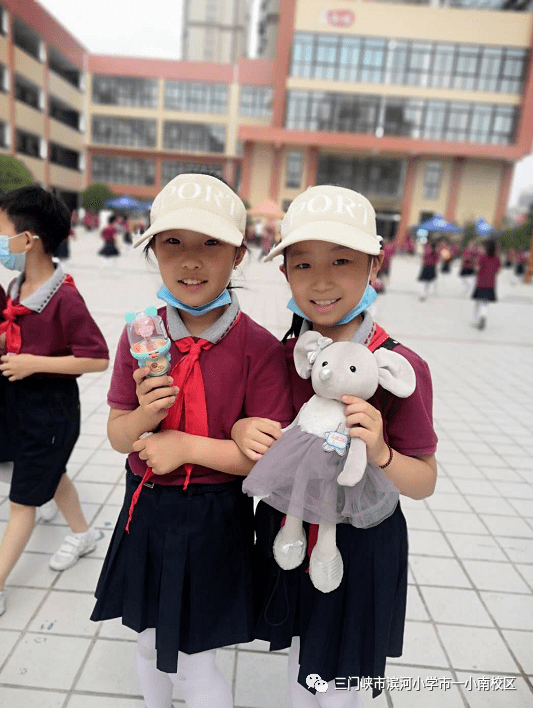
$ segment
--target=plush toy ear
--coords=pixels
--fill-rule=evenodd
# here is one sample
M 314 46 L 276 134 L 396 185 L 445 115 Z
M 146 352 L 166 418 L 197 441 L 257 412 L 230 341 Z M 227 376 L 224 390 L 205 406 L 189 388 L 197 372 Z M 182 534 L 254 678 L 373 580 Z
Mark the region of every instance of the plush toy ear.
M 317 332 L 311 330 L 306 332 L 299 337 L 294 349 L 293 356 L 295 367 L 298 374 L 303 378 L 310 378 L 312 368 L 317 352 L 332 342 L 332 340 L 324 337 Z
M 413 368 L 407 359 L 399 354 L 384 348 L 375 350 L 374 355 L 378 364 L 378 381 L 381 386 L 395 395 L 402 398 L 409 397 L 414 391 L 416 387 L 416 376 Z

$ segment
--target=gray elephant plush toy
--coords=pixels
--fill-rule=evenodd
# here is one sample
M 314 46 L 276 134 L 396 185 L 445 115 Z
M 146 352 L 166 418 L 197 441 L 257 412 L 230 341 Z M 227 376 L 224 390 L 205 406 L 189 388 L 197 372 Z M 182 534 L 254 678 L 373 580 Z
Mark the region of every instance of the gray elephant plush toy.
M 376 525 L 392 514 L 398 502 L 399 492 L 381 468 L 368 464 L 365 442 L 357 438 L 351 439 L 345 421 L 343 395 L 352 395 L 368 401 L 380 386 L 399 397 L 410 397 L 416 386 L 416 376 L 410 363 L 401 355 L 385 348 L 371 352 L 362 344 L 350 342 L 334 342 L 314 331 L 309 331 L 300 336 L 294 350 L 294 361 L 297 372 L 303 378 L 310 378 L 315 394 L 301 409 L 296 418 L 253 469 L 243 484 L 243 490 L 249 494 L 263 497 L 266 503 L 288 515 L 274 542 L 274 557 L 282 569 L 294 569 L 302 563 L 306 549 L 306 537 L 301 521 L 319 525 L 317 542 L 311 553 L 309 571 L 312 584 L 321 592 L 329 592 L 339 587 L 343 574 L 342 558 L 336 544 L 336 523 L 350 523 L 363 529 Z

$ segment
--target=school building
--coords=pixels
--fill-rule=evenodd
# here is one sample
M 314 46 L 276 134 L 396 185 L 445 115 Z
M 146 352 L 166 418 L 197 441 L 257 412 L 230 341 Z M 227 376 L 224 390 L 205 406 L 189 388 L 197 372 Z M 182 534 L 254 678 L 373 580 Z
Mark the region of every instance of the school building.
M 85 188 L 85 114 L 86 88 L 85 84 L 87 51 L 72 35 L 37 3 L 32 0 L 1 0 L 0 7 L 0 154 L 11 154 L 25 164 L 36 180 L 47 187 L 54 188 L 72 209 L 77 205 L 79 193 Z
M 176 61 L 90 54 L 33 0 L 1 0 L 0 75 L 0 150 L 21 157 L 39 181 L 74 198 L 88 184 L 105 181 L 115 193 L 150 199 L 176 174 L 202 166 L 223 175 L 252 206 L 269 197 L 284 208 L 306 186 L 330 182 L 363 192 L 377 209 L 380 233 L 404 236 L 408 227 L 437 212 L 461 225 L 482 217 L 492 224 L 499 224 L 506 209 L 514 163 L 531 152 L 533 140 L 533 16 L 529 0 L 423 0 L 406 3 L 382 0 L 261 0 L 261 59 Z M 187 33 L 228 32 L 224 17 L 216 18 L 216 7 L 225 3 L 204 2 L 204 25 L 196 12 Z M 235 3 L 238 35 L 244 44 L 242 25 L 251 12 L 241 13 L 245 3 Z

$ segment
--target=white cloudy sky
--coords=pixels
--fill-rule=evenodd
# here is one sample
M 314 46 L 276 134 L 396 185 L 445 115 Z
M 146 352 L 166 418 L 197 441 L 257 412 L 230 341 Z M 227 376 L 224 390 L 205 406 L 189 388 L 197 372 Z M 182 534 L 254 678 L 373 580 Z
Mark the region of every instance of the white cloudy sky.
M 40 4 L 52 14 L 92 53 L 98 53 L 176 59 L 180 57 L 182 0 L 116 0 L 87 0 L 81 3 L 74 0 L 39 0 Z M 533 186 L 533 154 L 517 163 L 511 190 L 510 205 L 515 204 L 521 189 Z

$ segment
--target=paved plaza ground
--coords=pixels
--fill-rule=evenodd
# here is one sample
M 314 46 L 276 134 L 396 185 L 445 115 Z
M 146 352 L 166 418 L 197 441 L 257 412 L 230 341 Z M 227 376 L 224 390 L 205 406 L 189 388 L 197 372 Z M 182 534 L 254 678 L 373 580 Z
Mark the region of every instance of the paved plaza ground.
M 403 656 L 388 663 L 389 688 L 376 701 L 364 692 L 366 708 L 532 708 L 533 697 L 533 285 L 511 284 L 508 271 L 499 274 L 499 302 L 489 307 L 487 328 L 481 332 L 471 326 L 472 302 L 463 295 L 456 271 L 424 302 L 419 301 L 417 287 L 418 257 L 399 256 L 393 261 L 390 288 L 377 301 L 377 319 L 384 328 L 427 360 L 433 375 L 435 424 L 439 437 L 439 476 L 435 494 L 424 502 L 401 498 L 410 531 L 410 568 L 407 619 Z M 0 707 L 14 708 L 139 708 L 143 706 L 134 666 L 135 634 L 116 621 L 93 623 L 88 619 L 93 605 L 93 591 L 122 500 L 124 456 L 112 450 L 106 438 L 106 396 L 111 370 L 102 374 L 84 375 L 80 381 L 83 423 L 81 436 L 68 466 L 89 520 L 103 534 L 96 551 L 62 574 L 50 570 L 47 562 L 67 531 L 61 518 L 39 523 L 7 586 L 7 612 L 0 619 Z M 67 267 L 114 352 L 126 312 L 157 304 L 158 276 L 137 251 L 125 250 L 115 263 L 105 264 L 95 255 L 100 245 L 99 236 L 79 229 Z M 268 653 L 266 644 L 258 642 L 218 650 L 219 665 L 232 686 L 237 708 L 287 708 L 284 652 Z M 236 281 L 243 310 L 280 337 L 289 324 L 288 289 L 276 265 L 259 263 L 256 251 L 249 253 Z M 7 484 L 0 482 L 0 532 L 8 519 Z M 7 271 L 1 271 L 0 283 L 6 285 L 10 279 Z M 393 678 L 403 679 L 403 689 L 399 689 Z M 176 695 L 175 706 L 184 705 Z

